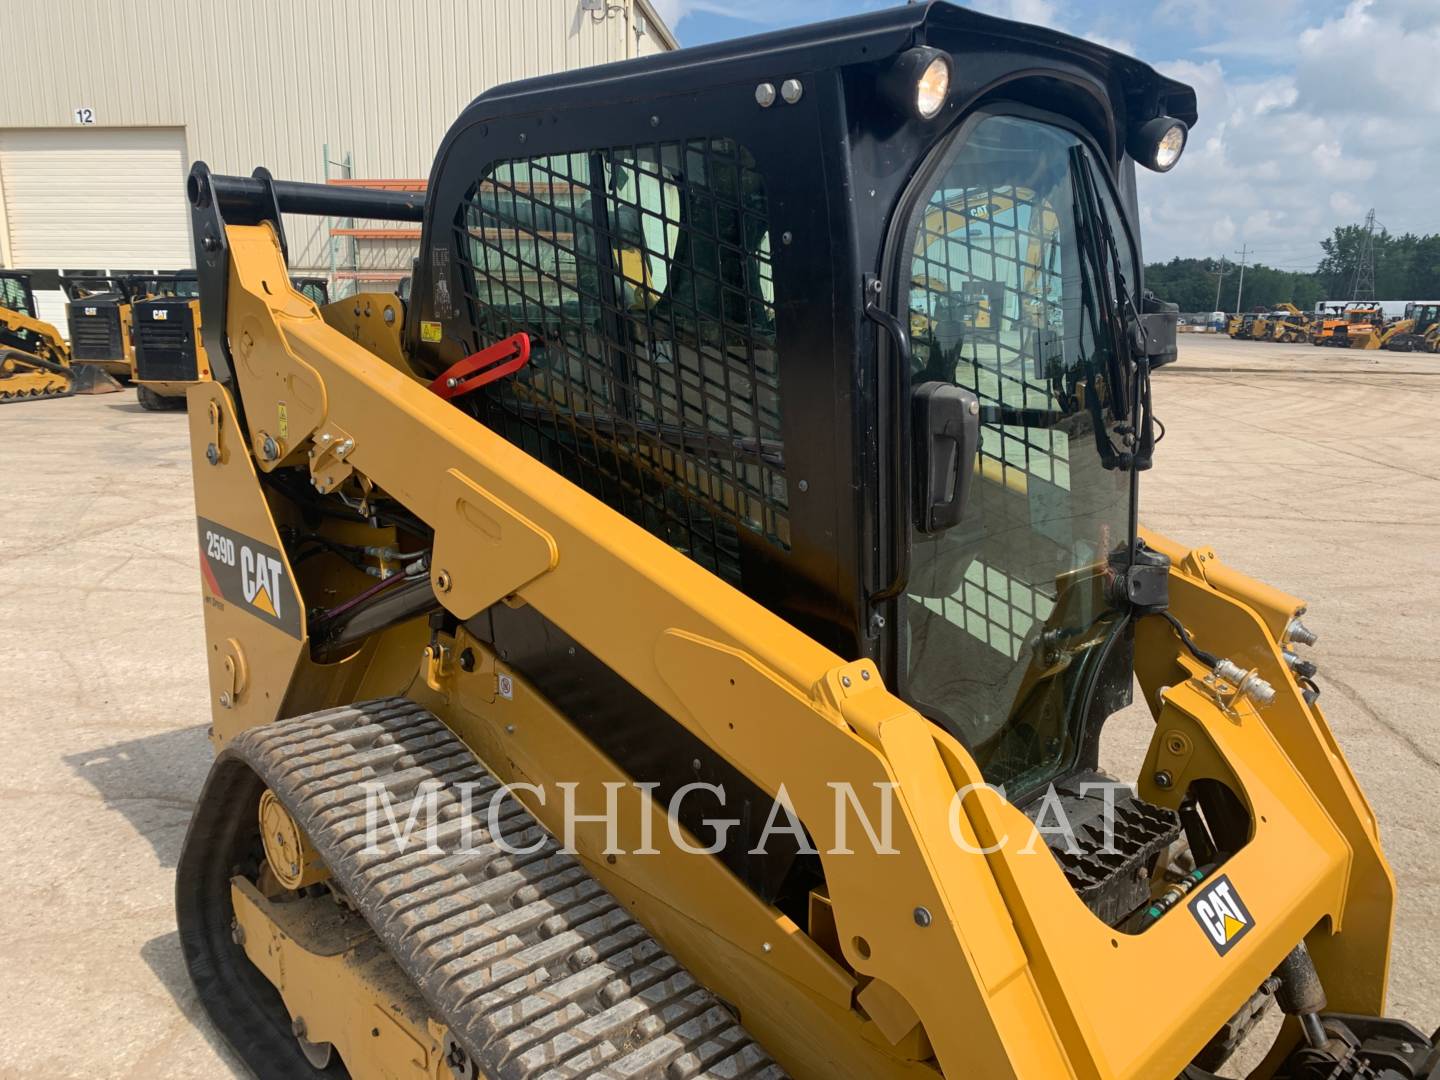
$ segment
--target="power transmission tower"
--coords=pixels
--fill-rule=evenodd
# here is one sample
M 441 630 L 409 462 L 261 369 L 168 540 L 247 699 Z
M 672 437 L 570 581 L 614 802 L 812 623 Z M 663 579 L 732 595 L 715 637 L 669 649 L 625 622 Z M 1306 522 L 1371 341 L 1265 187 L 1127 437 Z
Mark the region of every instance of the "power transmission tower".
M 1374 235 L 1376 227 L 1375 211 L 1372 207 L 1366 216 L 1359 252 L 1352 277 L 1350 293 L 1352 301 L 1375 299 L 1375 258 Z
M 1237 314 L 1242 311 L 1241 304 L 1241 299 L 1243 292 L 1244 274 L 1246 266 L 1246 258 L 1248 254 L 1248 245 L 1242 244 L 1242 249 L 1235 254 L 1240 255 L 1239 272 L 1239 278 L 1237 286 L 1237 294 L 1235 310 Z
M 1222 255 L 1219 262 L 1219 269 L 1210 271 L 1216 274 L 1217 278 L 1216 297 L 1214 307 L 1211 309 L 1215 311 L 1221 310 L 1219 307 L 1222 283 L 1224 278 L 1229 272 L 1226 268 L 1226 258 Z

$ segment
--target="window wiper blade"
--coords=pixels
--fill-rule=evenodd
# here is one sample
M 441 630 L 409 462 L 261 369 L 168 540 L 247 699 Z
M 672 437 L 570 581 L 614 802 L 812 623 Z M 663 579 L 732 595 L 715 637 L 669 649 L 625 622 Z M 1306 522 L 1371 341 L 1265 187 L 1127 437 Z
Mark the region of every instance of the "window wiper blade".
M 1133 386 L 1126 382 L 1124 388 L 1129 399 L 1125 409 L 1129 415 L 1125 432 L 1132 468 L 1139 471 L 1151 468 L 1156 442 L 1150 380 L 1150 364 L 1141 314 L 1127 285 L 1125 267 L 1109 216 L 1103 213 L 1098 195 L 1098 184 L 1090 160 L 1086 157 L 1084 163 L 1086 182 L 1090 188 L 1105 249 L 1108 254 L 1116 290 L 1114 316 L 1127 367 L 1134 377 Z

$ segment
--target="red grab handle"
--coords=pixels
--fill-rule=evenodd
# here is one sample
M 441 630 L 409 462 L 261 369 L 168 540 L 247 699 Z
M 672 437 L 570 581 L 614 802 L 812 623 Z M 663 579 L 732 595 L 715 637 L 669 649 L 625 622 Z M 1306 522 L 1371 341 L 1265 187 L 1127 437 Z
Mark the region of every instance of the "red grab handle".
M 532 338 L 522 331 L 457 362 L 433 380 L 429 388 L 441 398 L 448 400 L 470 392 L 518 370 L 528 362 L 531 354 Z

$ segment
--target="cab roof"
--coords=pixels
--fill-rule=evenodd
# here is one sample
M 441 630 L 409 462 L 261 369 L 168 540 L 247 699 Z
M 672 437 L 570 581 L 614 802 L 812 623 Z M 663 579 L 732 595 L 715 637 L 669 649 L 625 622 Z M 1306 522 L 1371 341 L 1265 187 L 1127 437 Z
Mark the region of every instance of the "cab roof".
M 1198 116 L 1193 88 L 1162 75 L 1142 61 L 1098 44 L 1050 29 L 983 14 L 939 0 L 924 4 L 906 4 L 840 19 L 508 83 L 484 92 L 469 105 L 459 120 L 475 121 L 577 105 L 634 100 L 707 86 L 796 75 L 880 60 L 940 35 L 952 44 L 957 34 L 968 45 L 962 52 L 1004 48 L 1039 59 L 1065 60 L 1115 78 L 1132 100 L 1159 102 L 1161 111 L 1193 127 Z

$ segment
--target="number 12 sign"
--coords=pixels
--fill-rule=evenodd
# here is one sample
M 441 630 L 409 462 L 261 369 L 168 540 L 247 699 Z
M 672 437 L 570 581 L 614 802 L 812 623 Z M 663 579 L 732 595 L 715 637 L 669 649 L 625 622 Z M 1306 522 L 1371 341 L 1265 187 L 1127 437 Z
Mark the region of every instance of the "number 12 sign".
M 92 125 L 96 123 L 94 108 L 81 106 L 73 111 L 74 123 L 81 125 Z

